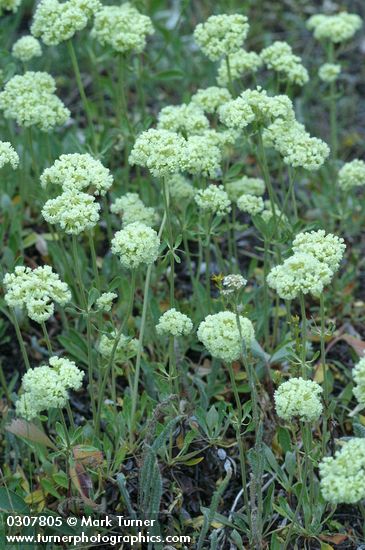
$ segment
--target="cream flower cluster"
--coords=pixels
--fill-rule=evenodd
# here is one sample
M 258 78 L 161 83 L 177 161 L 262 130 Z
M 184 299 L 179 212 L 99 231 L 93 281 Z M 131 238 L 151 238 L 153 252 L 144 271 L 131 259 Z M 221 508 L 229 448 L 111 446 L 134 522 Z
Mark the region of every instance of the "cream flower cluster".
M 262 61 L 259 55 L 254 52 L 248 52 L 241 49 L 236 52 L 231 54 L 228 56 L 230 71 L 230 75 L 232 82 L 239 79 L 249 72 L 255 73 L 262 65 Z M 217 77 L 217 83 L 221 86 L 227 86 L 229 83 L 229 79 L 228 68 L 226 59 L 222 59 L 218 68 Z
M 231 204 L 227 193 L 224 189 L 223 185 L 218 186 L 211 184 L 205 189 L 199 189 L 196 193 L 194 199 L 199 208 L 204 212 L 208 212 L 212 214 L 224 215 L 229 213 L 231 210 Z
M 137 339 L 129 337 L 123 334 L 119 338 L 115 351 L 114 356 L 114 362 L 124 362 L 133 357 L 137 354 L 139 344 Z M 109 359 L 111 357 L 117 334 L 115 331 L 114 331 L 109 334 L 104 334 L 102 335 L 98 344 L 98 351 L 104 358 Z
M 328 63 L 324 63 L 319 69 L 318 73 L 319 77 L 323 82 L 330 83 L 336 81 L 341 72 L 341 66 L 340 64 Z
M 191 101 L 194 104 L 198 105 L 203 111 L 208 113 L 212 113 L 216 112 L 219 107 L 223 104 L 232 99 L 232 97 L 228 89 L 222 87 L 212 86 L 204 89 L 200 89 L 192 96 Z
M 272 147 L 280 153 L 285 163 L 294 167 L 301 167 L 309 171 L 316 171 L 322 166 L 330 154 L 330 150 L 327 144 L 319 138 L 311 137 L 303 125 L 293 120 L 276 119 L 269 127 L 264 130 L 264 143 L 266 147 Z
M 158 121 L 157 128 L 160 129 L 183 134 L 185 136 L 201 134 L 209 128 L 209 121 L 200 106 L 194 103 L 191 103 L 174 106 L 175 105 L 170 105 L 163 108 L 158 115 Z
M 321 262 L 310 254 L 301 252 L 295 254 L 287 259 L 280 265 L 272 268 L 267 278 L 267 281 L 270 287 L 277 291 L 280 297 L 284 299 L 289 300 L 296 298 L 301 293 L 306 294 L 310 293 L 314 296 L 319 296 L 325 287 L 332 279 L 333 273 L 327 264 Z
M 352 38 L 357 31 L 362 27 L 362 18 L 356 14 L 350 14 L 346 12 L 342 12 L 338 14 L 330 15 L 318 14 L 311 16 L 307 22 L 307 28 L 312 31 L 314 31 L 314 37 L 319 40 L 329 40 L 334 43 L 340 43 Z
M 71 39 L 77 31 L 84 29 L 87 25 L 89 20 L 101 7 L 99 0 L 69 0 L 65 2 L 60 2 L 57 0 L 41 0 L 37 6 L 34 16 L 31 31 L 32 35 L 42 40 L 47 46 L 57 45 L 64 41 Z
M 336 452 L 334 457 L 325 457 L 319 465 L 319 469 L 321 480 L 320 482 L 322 494 L 325 500 L 334 504 L 340 503 L 353 504 L 361 500 L 365 499 L 365 485 L 364 481 L 365 475 L 365 438 L 353 438 L 348 441 Z
M 280 385 L 275 392 L 274 396 L 276 412 L 281 419 L 290 420 L 297 418 L 302 421 L 313 422 L 319 419 L 323 410 L 323 406 L 320 397 L 323 391 L 320 385 L 316 382 L 298 377 L 299 378 L 292 378 Z
M 127 269 L 136 269 L 142 264 L 151 264 L 155 262 L 158 256 L 160 244 L 160 240 L 156 232 L 151 228 L 140 222 L 134 222 L 117 232 L 112 240 L 112 253 L 118 256 L 123 267 Z
M 152 207 L 146 207 L 142 200 L 139 197 L 137 193 L 126 193 L 126 194 L 116 199 L 110 208 L 111 212 L 122 216 L 122 220 L 123 226 L 136 222 L 140 222 L 148 226 L 155 226 L 159 218 L 156 210 Z
M 241 195 L 246 194 L 252 195 L 261 196 L 265 193 L 265 185 L 264 181 L 260 178 L 249 177 L 247 176 L 242 176 L 241 178 L 225 183 L 225 188 L 231 201 L 236 202 Z
M 181 172 L 186 172 L 193 175 L 202 175 L 208 177 L 215 178 L 221 172 L 220 164 L 222 160 L 222 143 L 220 135 L 212 130 L 210 130 L 199 136 L 195 135 L 189 137 L 185 142 L 184 147 L 181 151 L 180 168 Z
M 344 254 L 346 247 L 344 243 L 344 239 L 330 233 L 326 235 L 325 230 L 318 230 L 316 231 L 312 231 L 300 233 L 295 237 L 292 246 L 294 253 L 305 253 L 310 254 L 322 263 L 326 264 L 333 273 L 337 271 Z
M 18 125 L 27 127 L 36 126 L 43 131 L 47 131 L 52 130 L 55 126 L 64 124 L 68 120 L 70 113 L 59 98 L 55 94 L 56 86 L 53 77 L 47 73 L 27 71 L 24 75 L 16 75 L 9 80 L 0 94 L 0 109 L 4 111 L 5 118 L 15 119 Z
M 352 189 L 352 188 L 364 186 L 365 184 L 365 162 L 359 159 L 355 159 L 352 161 L 347 163 L 339 170 L 338 179 L 339 186 L 342 190 L 347 191 Z
M 110 172 L 100 161 L 95 159 L 89 154 L 82 154 L 76 153 L 74 154 L 63 154 L 54 163 L 51 167 L 45 169 L 40 179 L 41 184 L 44 189 L 48 184 L 60 185 L 63 191 L 80 191 L 85 189 L 97 196 L 98 195 L 104 196 L 113 184 L 113 178 Z
M 288 82 L 302 86 L 309 81 L 309 77 L 307 69 L 303 66 L 301 58 L 293 53 L 291 46 L 287 43 L 283 41 L 275 41 L 274 43 L 262 50 L 260 56 L 267 68 L 285 76 Z
M 180 336 L 184 336 L 190 334 L 193 328 L 193 324 L 190 318 L 186 315 L 178 311 L 174 308 L 171 308 L 164 313 L 160 318 L 158 323 L 156 326 L 156 330 L 157 334 L 162 335 Z
M 21 0 L 0 0 L 0 14 L 1 16 L 4 11 L 10 11 L 15 13 L 19 7 L 21 3 Z
M 58 225 L 64 231 L 69 234 L 73 234 L 77 235 L 86 230 L 89 230 L 95 226 L 99 219 L 99 215 L 100 205 L 96 202 L 94 197 L 86 193 L 80 192 L 76 190 L 71 190 L 64 192 L 54 199 L 49 199 L 42 208 L 42 215 L 46 221 L 53 225 Z
M 81 388 L 84 373 L 78 369 L 75 363 L 65 358 L 54 357 L 49 358 L 49 366 L 41 366 L 30 370 L 23 376 L 22 385 L 24 392 L 20 397 L 16 404 L 16 409 L 17 415 L 30 420 L 34 418 L 41 412 L 53 408 L 64 408 L 69 397 L 68 390 L 77 390 Z
M 113 301 L 117 298 L 117 294 L 112 292 L 105 292 L 100 295 L 100 296 L 96 301 L 96 306 L 97 310 L 107 312 L 111 311 Z
M 33 270 L 28 267 L 20 266 L 16 266 L 14 273 L 6 274 L 3 281 L 5 288 L 5 300 L 8 306 L 14 308 L 14 307 L 25 308 L 29 317 L 33 320 L 39 323 L 46 321 L 54 314 L 54 301 L 62 306 L 71 300 L 71 293 L 66 283 L 62 282 L 57 274 L 53 272 L 51 266 L 44 266 L 36 268 Z
M 210 16 L 205 23 L 198 24 L 194 32 L 194 39 L 204 54 L 212 61 L 216 61 L 223 57 L 233 53 L 240 49 L 247 36 L 249 28 L 248 19 L 244 15 L 236 14 L 229 15 L 225 14 Z
M 233 312 L 225 311 L 212 315 L 208 315 L 200 324 L 197 333 L 198 338 L 213 357 L 216 357 L 226 362 L 230 362 L 238 360 L 241 354 L 243 344 L 249 349 L 255 336 L 253 326 L 250 320 L 241 316 L 239 318 L 242 336 L 241 338 L 236 316 Z
M 22 37 L 15 42 L 12 48 L 12 55 L 16 58 L 25 63 L 35 57 L 39 57 L 42 55 L 42 51 L 40 43 L 37 39 L 30 35 Z
M 13 169 L 16 169 L 19 165 L 19 157 L 17 153 L 13 147 L 10 142 L 6 142 L 0 141 L 0 168 L 3 168 L 6 164 L 10 164 Z
M 185 141 L 183 137 L 173 132 L 159 129 L 150 129 L 143 132 L 137 137 L 129 157 L 129 163 L 132 165 L 138 165 L 148 168 L 153 175 L 157 177 L 163 177 L 169 174 L 173 174 L 179 172 L 182 153 L 185 147 Z
M 247 280 L 243 276 L 239 274 L 229 274 L 223 278 L 222 284 L 221 295 L 228 296 L 238 292 L 247 285 Z
M 172 199 L 178 204 L 182 202 L 188 201 L 192 199 L 195 194 L 195 190 L 193 186 L 188 179 L 181 174 L 177 173 L 172 175 L 173 176 L 168 177 L 167 182 L 169 189 L 169 194 Z
M 294 255 L 290 257 L 282 264 L 273 268 L 268 275 L 267 280 L 270 287 L 276 290 L 283 299 L 294 299 L 301 293 L 305 294 L 309 293 L 317 297 L 323 290 L 324 286 L 330 282 L 338 269 L 344 253 L 345 247 L 343 239 L 331 234 L 327 234 L 322 230 L 299 233 L 293 241 L 293 247 Z
M 353 393 L 360 405 L 365 405 L 365 359 L 363 356 L 355 366 L 352 372 L 353 379 L 355 384 L 353 391 Z
M 147 16 L 143 15 L 128 2 L 118 6 L 104 6 L 96 13 L 93 28 L 91 33 L 98 41 L 102 45 L 110 45 L 116 51 L 122 53 L 130 52 L 141 53 L 144 49 L 146 45 L 146 37 L 153 34 L 154 30 L 151 19 Z
M 257 196 L 250 194 L 244 194 L 239 197 L 237 201 L 237 205 L 238 209 L 251 215 L 256 215 L 260 213 L 264 210 L 264 202 L 262 197 Z
M 255 122 L 264 126 L 277 119 L 294 120 L 294 115 L 293 106 L 291 101 L 288 96 L 283 95 L 269 96 L 266 91 L 259 87 L 256 89 L 250 89 L 246 90 L 237 98 L 228 102 L 219 108 L 219 115 L 221 122 L 230 128 L 236 128 L 243 129 L 251 123 Z

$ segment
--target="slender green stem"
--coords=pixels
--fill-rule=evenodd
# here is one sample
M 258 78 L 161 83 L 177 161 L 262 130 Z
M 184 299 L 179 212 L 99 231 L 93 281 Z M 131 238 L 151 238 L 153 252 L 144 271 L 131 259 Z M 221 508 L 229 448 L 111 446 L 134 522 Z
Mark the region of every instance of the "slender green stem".
M 164 208 L 166 215 L 167 225 L 167 237 L 169 249 L 170 265 L 169 285 L 170 287 L 170 308 L 174 307 L 175 299 L 174 283 L 175 275 L 174 245 L 172 224 L 171 217 L 170 209 L 169 190 L 167 180 L 167 178 L 164 178 L 163 185 L 163 190 Z
M 179 385 L 177 375 L 176 365 L 175 346 L 175 338 L 171 335 L 169 338 L 169 371 L 170 391 L 170 395 L 174 394 L 179 395 Z
M 302 339 L 301 348 L 302 375 L 305 380 L 307 377 L 306 361 L 307 345 L 307 320 L 306 315 L 305 302 L 303 293 L 300 293 L 301 321 L 302 319 L 301 332 Z
M 2 363 L 0 360 L 0 383 L 3 390 L 6 398 L 8 402 L 8 404 L 12 404 L 11 397 L 6 381 L 5 376 L 3 370 Z
M 322 450 L 324 456 L 326 454 L 326 450 L 328 427 L 328 414 L 329 396 L 330 392 L 329 383 L 328 372 L 326 364 L 325 337 L 325 310 L 324 295 L 322 292 L 320 295 L 320 321 L 321 325 L 320 338 L 321 364 L 323 375 L 324 399 L 324 406 L 325 408 L 323 418 Z
M 241 430 L 243 421 L 242 411 L 242 407 L 238 391 L 233 369 L 232 364 L 228 363 L 227 365 L 229 373 L 231 385 L 233 392 L 236 404 L 237 423 L 236 430 L 236 436 L 239 452 L 240 459 L 241 479 L 243 494 L 244 503 L 249 524 L 249 530 L 251 530 L 251 517 L 247 484 L 246 461 L 246 454 L 241 434 Z
M 136 420 L 136 412 L 138 397 L 139 381 L 140 375 L 141 361 L 143 349 L 143 344 L 146 321 L 147 317 L 148 301 L 149 290 L 153 264 L 150 264 L 147 269 L 146 277 L 145 281 L 144 292 L 141 321 L 136 362 L 133 385 L 132 394 L 131 424 L 130 429 L 130 441 L 133 442 L 134 438 L 134 432 Z M 167 213 L 165 211 L 158 234 L 161 238 L 167 219 Z
M 92 137 L 93 148 L 95 153 L 97 152 L 97 142 L 93 119 L 91 111 L 89 102 L 87 98 L 82 80 L 78 62 L 73 43 L 71 38 L 67 43 L 68 50 L 75 76 L 77 85 L 84 108 L 87 119 L 88 125 L 90 129 Z
M 330 103 L 330 133 L 331 155 L 332 159 L 336 160 L 337 156 L 338 144 L 337 114 L 337 105 L 336 94 L 337 90 L 336 81 L 332 81 L 334 82 L 330 82 L 330 95 L 329 99 Z M 328 62 L 332 64 L 335 63 L 335 51 L 334 44 L 329 40 L 328 49 Z
M 264 237 L 264 279 L 263 283 L 264 297 L 264 325 L 265 347 L 267 351 L 269 347 L 270 336 L 269 338 L 270 310 L 271 305 L 270 302 L 269 291 L 267 282 L 267 278 L 269 271 L 269 245 L 268 241 L 266 237 Z
M 228 81 L 229 92 L 230 91 L 232 95 L 235 95 L 234 91 L 235 92 L 232 79 L 231 67 L 230 64 L 229 55 L 226 55 L 225 59 L 227 71 Z
M 70 400 L 67 400 L 66 407 L 67 412 L 71 428 L 74 430 L 75 430 L 75 425 L 71 408 L 69 401 Z
M 260 164 L 261 169 L 266 186 L 268 190 L 270 203 L 274 221 L 275 221 L 275 228 L 278 229 L 277 222 L 277 215 L 275 201 L 275 195 L 274 190 L 272 185 L 269 171 L 267 161 L 261 130 L 258 130 L 258 156 Z
M 87 340 L 88 366 L 89 392 L 93 415 L 94 420 L 96 416 L 95 396 L 94 389 L 94 379 L 93 356 L 92 349 L 93 345 L 92 340 L 92 334 L 90 316 L 90 312 L 88 311 L 88 307 L 85 289 L 81 273 L 81 269 L 78 255 L 76 235 L 72 234 L 72 244 L 73 260 L 78 284 L 82 301 L 82 305 L 86 318 Z
M 20 329 L 16 314 L 14 310 L 12 310 L 12 314 L 11 317 L 13 324 L 14 325 L 17 337 L 20 347 L 23 359 L 25 365 L 27 370 L 31 369 L 28 356 L 23 338 Z
M 48 332 L 44 321 L 42 321 L 41 324 L 41 326 L 44 338 L 46 343 L 47 349 L 50 355 L 54 354 L 53 353 L 52 347 Z
M 102 407 L 106 386 L 111 373 L 112 375 L 112 398 L 116 407 L 116 382 L 114 368 L 114 360 L 119 342 L 133 309 L 134 298 L 136 285 L 136 272 L 134 269 L 131 273 L 131 278 L 129 299 L 124 317 L 119 329 L 115 337 L 109 360 L 104 373 L 98 394 L 98 401 L 97 414 L 95 423 L 97 435 L 100 431 L 100 423 Z
M 295 183 L 294 172 L 291 166 L 288 167 L 289 181 L 289 191 L 291 195 L 292 203 L 294 218 L 294 222 L 295 224 L 298 220 L 298 212 L 296 200 L 295 189 Z M 284 207 L 284 209 L 286 205 L 285 203 Z
M 93 235 L 92 236 L 91 230 L 88 234 L 90 250 L 91 252 L 92 263 L 95 281 L 96 286 L 99 291 L 101 290 L 101 287 L 99 273 L 97 265 L 97 260 L 95 247 Z

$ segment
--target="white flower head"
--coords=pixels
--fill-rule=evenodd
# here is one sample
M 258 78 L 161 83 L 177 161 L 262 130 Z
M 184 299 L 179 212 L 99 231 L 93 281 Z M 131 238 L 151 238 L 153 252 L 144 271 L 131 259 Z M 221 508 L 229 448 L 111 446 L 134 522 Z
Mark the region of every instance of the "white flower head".
M 230 362 L 238 360 L 242 352 L 242 344 L 249 349 L 255 336 L 253 326 L 250 320 L 240 315 L 239 320 L 243 342 L 241 338 L 236 316 L 233 312 L 225 311 L 213 315 L 209 315 L 200 323 L 197 334 L 198 338 L 203 344 L 212 356 L 220 359 L 226 362 Z
M 365 499 L 365 486 L 364 482 L 365 472 L 365 438 L 353 438 L 348 441 L 336 452 L 334 457 L 325 457 L 319 465 L 319 469 L 321 480 L 320 484 L 322 493 L 325 500 L 334 504 L 340 503 L 353 504 Z
M 20 38 L 15 42 L 12 48 L 12 55 L 16 58 L 23 62 L 27 62 L 35 57 L 39 57 L 42 55 L 42 51 L 40 43 L 37 39 L 30 35 L 28 35 Z
M 212 184 L 203 190 L 201 189 L 197 191 L 194 198 L 196 203 L 201 210 L 205 212 L 209 212 L 212 214 L 225 215 L 231 211 L 231 204 L 227 194 L 222 185 L 216 186 Z
M 237 14 L 230 15 L 223 14 L 210 16 L 205 23 L 198 24 L 194 32 L 194 39 L 204 54 L 212 61 L 216 61 L 225 56 L 233 53 L 240 49 L 248 33 L 249 28 L 247 16 Z
M 92 229 L 98 222 L 99 216 L 100 205 L 95 202 L 95 198 L 89 194 L 73 190 L 71 191 L 65 191 L 60 195 L 54 199 L 49 199 L 43 207 L 42 214 L 45 220 L 51 224 L 57 224 L 65 233 L 78 235 L 84 231 Z
M 112 253 L 118 256 L 123 267 L 127 269 L 135 269 L 144 264 L 151 264 L 155 262 L 158 256 L 160 241 L 156 231 L 142 223 L 138 222 L 134 222 L 117 232 L 112 240 Z
M 312 422 L 318 420 L 323 410 L 323 406 L 320 397 L 323 391 L 320 385 L 313 381 L 304 379 L 300 378 L 292 378 L 280 385 L 275 392 L 274 396 L 276 412 L 280 418 L 290 421 L 295 417 L 303 421 Z
M 174 308 L 171 308 L 164 313 L 160 318 L 158 323 L 156 327 L 157 334 L 162 335 L 180 336 L 184 336 L 190 334 L 193 328 L 193 324 L 190 318 L 186 315 L 178 311 Z

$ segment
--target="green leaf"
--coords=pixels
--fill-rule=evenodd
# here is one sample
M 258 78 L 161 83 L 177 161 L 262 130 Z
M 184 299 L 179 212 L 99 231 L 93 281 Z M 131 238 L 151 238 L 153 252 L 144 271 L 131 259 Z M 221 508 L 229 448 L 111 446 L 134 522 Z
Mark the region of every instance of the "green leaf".
M 29 514 L 30 511 L 28 506 L 20 496 L 15 493 L 4 488 L 0 488 L 0 511 L 10 513 L 14 513 L 14 512 L 22 514 Z
M 163 80 L 167 81 L 172 80 L 180 80 L 184 78 L 185 78 L 185 73 L 177 69 L 173 69 L 171 70 L 162 71 L 158 73 L 153 77 L 157 80 Z

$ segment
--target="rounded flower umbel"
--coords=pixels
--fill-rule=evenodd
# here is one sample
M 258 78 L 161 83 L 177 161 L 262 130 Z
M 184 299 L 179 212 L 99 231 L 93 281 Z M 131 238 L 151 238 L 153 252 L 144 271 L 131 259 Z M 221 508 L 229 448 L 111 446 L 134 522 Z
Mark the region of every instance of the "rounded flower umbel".
M 19 157 L 17 153 L 13 147 L 10 142 L 4 142 L 0 141 L 0 168 L 3 168 L 6 164 L 10 164 L 13 169 L 18 168 L 19 164 Z
M 233 53 L 240 49 L 247 36 L 249 28 L 248 20 L 246 16 L 239 14 L 233 14 L 231 15 L 224 14 L 210 16 L 205 23 L 198 24 L 194 32 L 194 39 L 204 54 L 212 61 L 216 61 L 223 57 Z
M 112 240 L 112 253 L 118 256 L 123 267 L 127 269 L 136 269 L 143 264 L 151 264 L 155 262 L 158 256 L 160 244 L 160 240 L 155 230 L 138 221 L 128 225 L 123 229 L 117 232 Z
M 244 344 L 249 350 L 255 335 L 253 326 L 250 320 L 240 315 L 239 320 L 242 336 L 241 338 L 236 315 L 232 312 L 226 311 L 211 315 L 209 315 L 200 323 L 197 334 L 198 338 L 213 357 L 216 357 L 226 362 L 230 362 L 238 360 L 242 353 L 242 347 Z
M 40 39 L 48 46 L 57 45 L 64 41 L 71 39 L 77 31 L 80 31 L 86 27 L 90 18 L 100 9 L 101 3 L 97 0 L 69 0 L 65 2 L 60 2 L 57 0 L 41 0 L 37 6 L 34 16 L 31 31 L 32 35 Z
M 77 390 L 81 388 L 84 373 L 79 369 L 74 362 L 65 358 L 51 357 L 49 360 L 49 366 L 41 366 L 30 370 L 23 376 L 22 385 L 24 392 L 20 397 L 16 404 L 16 411 L 18 416 L 31 420 L 37 416 L 41 412 L 53 408 L 64 408 L 68 400 L 68 389 Z
M 95 159 L 88 153 L 82 154 L 77 153 L 73 154 L 65 154 L 60 156 L 51 167 L 45 169 L 41 176 L 40 181 L 43 188 L 50 184 L 61 186 L 63 191 L 79 191 L 86 190 L 96 195 L 104 196 L 113 184 L 113 178 L 109 170 L 100 161 Z
M 180 171 L 180 160 L 186 143 L 183 137 L 173 132 L 165 130 L 149 129 L 138 136 L 132 149 L 129 159 L 130 165 L 137 165 L 148 168 L 152 174 L 157 177 L 163 177 L 170 174 L 174 174 Z
M 317 14 L 310 17 L 307 23 L 307 29 L 314 31 L 314 37 L 318 40 L 328 40 L 334 43 L 340 43 L 351 39 L 354 35 L 362 26 L 362 20 L 360 16 L 356 14 L 350 14 L 344 11 L 338 14 L 332 15 Z
M 186 137 L 192 135 L 198 135 L 204 133 L 209 127 L 209 120 L 204 114 L 202 107 L 195 103 L 177 105 L 169 105 L 163 108 L 158 115 L 158 121 L 157 128 L 182 134 Z
M 302 86 L 309 81 L 308 71 L 302 64 L 301 58 L 293 53 L 291 46 L 287 43 L 282 41 L 276 41 L 266 48 L 263 49 L 260 55 L 262 60 L 268 69 L 271 69 L 280 74 L 285 76 L 285 78 L 288 82 Z
M 139 197 L 137 193 L 127 193 L 121 197 L 117 198 L 110 208 L 111 212 L 122 216 L 122 222 L 123 226 L 136 222 L 141 222 L 148 226 L 153 226 L 158 223 L 159 217 L 155 209 L 151 207 L 146 207 L 142 200 Z
M 2 15 L 4 11 L 5 12 L 11 12 L 15 13 L 18 9 L 21 3 L 21 0 L 0 0 L 0 15 Z
M 254 195 L 248 194 L 244 194 L 239 197 L 237 201 L 237 205 L 238 209 L 251 215 L 251 216 L 256 215 L 260 213 L 264 210 L 264 202 L 262 198 Z
M 203 211 L 211 214 L 224 215 L 231 211 L 231 204 L 227 194 L 222 185 L 218 186 L 211 184 L 206 189 L 202 190 L 198 190 L 195 195 L 195 201 L 199 208 Z
M 318 72 L 319 78 L 324 82 L 329 83 L 333 82 L 337 80 L 341 72 L 341 64 L 325 63 L 320 68 Z
M 235 202 L 244 194 L 259 196 L 262 196 L 265 192 L 265 185 L 264 181 L 260 178 L 249 177 L 247 176 L 240 177 L 242 178 L 225 183 L 225 188 L 231 201 Z
M 296 253 L 305 253 L 310 254 L 320 261 L 326 264 L 333 273 L 337 271 L 344 254 L 346 247 L 344 240 L 330 233 L 326 235 L 325 230 L 320 230 L 316 231 L 304 232 L 296 236 L 293 242 L 293 251 Z
M 339 170 L 338 179 L 339 186 L 343 191 L 347 191 L 357 187 L 361 187 L 365 185 L 365 162 L 359 159 L 355 159 L 352 161 L 347 163 Z
M 22 37 L 15 42 L 12 48 L 12 55 L 24 63 L 27 62 L 36 57 L 40 57 L 42 55 L 42 51 L 40 43 L 37 39 L 30 35 Z
M 267 279 L 268 285 L 275 290 L 276 290 L 280 297 L 286 300 L 294 299 L 301 294 L 311 294 L 316 297 L 320 295 L 325 287 L 331 280 L 333 276 L 333 271 L 324 263 L 320 261 L 310 254 L 301 252 L 298 252 L 284 261 L 284 263 L 271 269 Z
M 286 164 L 295 167 L 301 167 L 307 170 L 312 171 L 318 170 L 324 163 L 330 154 L 330 150 L 327 144 L 320 139 L 310 136 L 303 125 L 294 120 L 276 119 L 269 127 L 264 130 L 264 145 L 267 147 L 272 147 L 279 152 Z
M 353 382 L 354 380 L 355 385 L 353 389 L 353 393 L 359 404 L 365 406 L 365 359 L 363 356 L 355 366 L 352 372 Z
M 221 294 L 225 296 L 230 296 L 238 293 L 247 285 L 247 281 L 244 277 L 239 274 L 230 274 L 225 276 L 222 281 L 222 285 Z
M 223 104 L 232 99 L 231 95 L 228 89 L 212 86 L 205 89 L 200 89 L 192 96 L 191 101 L 192 103 L 197 105 L 206 112 L 210 114 L 216 112 L 219 107 Z
M 137 353 L 139 344 L 137 339 L 122 334 L 119 338 L 114 352 L 114 361 L 120 363 L 125 362 L 134 357 Z M 102 335 L 99 343 L 97 348 L 99 352 L 104 358 L 108 360 L 111 358 L 115 344 L 117 333 L 114 331 L 110 333 Z
M 185 204 L 193 198 L 196 192 L 193 186 L 187 178 L 181 174 L 174 174 L 167 178 L 167 183 L 169 190 L 169 194 L 171 198 L 177 205 L 181 205 L 181 201 Z
M 33 270 L 28 267 L 18 266 L 12 274 L 6 274 L 3 281 L 5 288 L 5 300 L 8 306 L 13 308 L 18 307 L 26 310 L 29 317 L 36 322 L 41 323 L 48 320 L 54 312 L 54 301 L 62 306 L 71 300 L 71 293 L 66 283 L 62 282 L 57 274 L 53 272 L 51 266 L 45 266 L 39 267 Z
M 319 469 L 321 480 L 320 484 L 322 493 L 325 500 L 334 504 L 340 503 L 353 504 L 365 499 L 365 486 L 364 482 L 365 474 L 365 438 L 353 438 L 348 441 L 336 452 L 334 457 L 325 457 L 319 465 Z
M 29 127 L 33 126 L 37 127 L 42 131 L 50 131 L 56 126 L 63 125 L 69 118 L 70 112 L 55 94 L 56 88 L 55 82 L 52 76 L 45 72 L 36 72 L 28 71 L 23 75 L 16 75 L 9 80 L 5 85 L 4 89 L 0 94 L 0 108 L 4 113 L 5 118 L 15 120 L 19 126 Z
M 280 418 L 289 421 L 296 418 L 302 421 L 311 422 L 317 421 L 320 417 L 323 410 L 323 406 L 320 397 L 323 391 L 320 385 L 313 381 L 304 379 L 300 378 L 292 378 L 280 385 L 275 392 L 274 396 L 276 412 Z
M 104 292 L 106 293 L 102 293 L 100 297 L 96 300 L 96 306 L 97 310 L 107 312 L 111 311 L 113 301 L 117 298 L 117 294 L 112 292 Z
M 179 165 L 179 169 L 184 172 L 194 175 L 201 175 L 207 177 L 215 178 L 221 171 L 220 164 L 222 160 L 222 152 L 221 148 L 222 144 L 218 133 L 213 131 L 207 131 L 202 135 L 195 135 L 189 136 L 181 150 L 181 155 Z
M 161 335 L 180 336 L 185 336 L 191 333 L 193 328 L 193 324 L 190 318 L 186 315 L 178 311 L 174 308 L 171 308 L 164 313 L 160 318 L 158 323 L 156 326 L 156 330 L 157 334 Z
M 75 190 L 70 191 L 66 191 L 54 199 L 48 200 L 43 207 L 42 214 L 45 220 L 51 224 L 56 224 L 66 233 L 73 235 L 77 235 L 86 230 L 92 229 L 97 223 L 99 219 L 99 215 L 100 205 L 95 202 L 95 198 L 88 194 Z
M 153 34 L 154 30 L 151 19 L 147 16 L 142 14 L 128 2 L 118 6 L 104 6 L 96 13 L 93 27 L 91 35 L 96 38 L 101 45 L 110 45 L 114 51 L 121 53 L 125 53 L 129 52 L 140 53 L 145 49 L 147 36 Z

